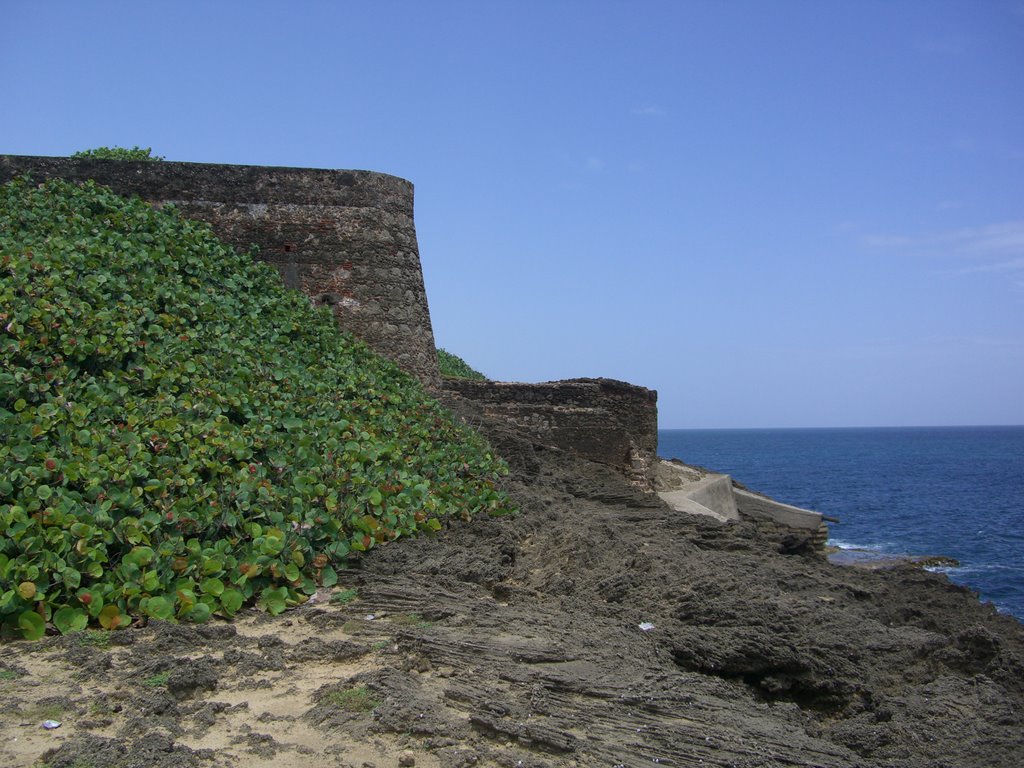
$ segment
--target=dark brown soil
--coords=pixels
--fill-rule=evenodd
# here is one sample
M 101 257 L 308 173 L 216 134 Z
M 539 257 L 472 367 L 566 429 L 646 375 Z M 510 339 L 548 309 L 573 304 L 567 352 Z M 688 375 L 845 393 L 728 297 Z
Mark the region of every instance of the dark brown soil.
M 830 564 L 791 532 L 746 522 L 725 526 L 670 511 L 654 496 L 631 489 L 610 470 L 531 443 L 527 436 L 485 424 L 490 437 L 514 467 L 508 486 L 523 508 L 519 516 L 454 525 L 433 539 L 402 542 L 374 552 L 343 575 L 344 586 L 360 590 L 352 602 L 324 599 L 276 618 L 252 613 L 233 623 L 186 626 L 158 624 L 105 636 L 92 634 L 5 645 L 0 665 L 0 758 L 10 765 L 44 764 L 56 768 L 183 766 L 525 766 L 879 766 L 967 768 L 1024 765 L 1024 627 L 938 575 L 909 564 L 871 571 Z M 39 727 L 47 717 L 63 722 L 55 731 Z

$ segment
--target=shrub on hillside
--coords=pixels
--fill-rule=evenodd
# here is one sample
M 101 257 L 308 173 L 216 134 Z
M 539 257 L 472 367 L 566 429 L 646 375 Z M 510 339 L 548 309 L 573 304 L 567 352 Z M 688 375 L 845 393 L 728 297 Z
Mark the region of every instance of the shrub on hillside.
M 487 379 L 483 374 L 472 368 L 461 358 L 449 352 L 442 348 L 437 348 L 437 354 L 439 367 L 441 375 L 450 377 L 486 381 Z
M 338 330 L 330 315 L 281 285 L 275 270 L 220 243 L 206 225 L 180 218 L 170 205 L 157 211 L 138 199 L 124 200 L 102 186 L 52 181 L 37 186 L 22 178 L 0 188 L 0 435 L 0 633 L 39 637 L 49 622 L 63 633 L 96 623 L 108 628 L 122 626 L 136 616 L 203 621 L 213 614 L 230 616 L 251 600 L 275 614 L 337 580 L 336 569 L 349 555 L 395 539 L 439 530 L 445 517 L 508 512 L 508 500 L 494 486 L 504 468 L 477 434 L 457 426 L 412 378 Z
M 101 147 L 77 152 L 71 155 L 72 158 L 106 159 L 136 161 L 162 161 L 164 157 L 152 155 L 151 148 L 141 148 L 136 146 L 130 149 L 121 147 Z

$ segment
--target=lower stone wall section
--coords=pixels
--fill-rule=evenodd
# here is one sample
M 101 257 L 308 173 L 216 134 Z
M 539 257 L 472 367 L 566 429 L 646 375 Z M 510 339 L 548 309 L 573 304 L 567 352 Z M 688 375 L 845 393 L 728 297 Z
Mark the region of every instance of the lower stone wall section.
M 593 461 L 608 465 L 622 472 L 633 484 L 650 489 L 657 450 L 657 391 L 610 379 L 580 379 L 534 384 L 480 381 L 446 378 L 442 382 L 443 388 L 476 403 L 489 417 L 507 420 L 528 431 L 540 442 L 555 446 Z

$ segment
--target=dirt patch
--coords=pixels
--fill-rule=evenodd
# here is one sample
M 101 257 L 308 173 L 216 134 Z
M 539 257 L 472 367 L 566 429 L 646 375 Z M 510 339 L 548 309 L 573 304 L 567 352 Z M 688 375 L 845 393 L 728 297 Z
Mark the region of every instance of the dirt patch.
M 673 512 L 599 465 L 582 462 L 473 416 L 514 466 L 509 488 L 523 508 L 518 517 L 454 525 L 433 539 L 410 541 L 377 550 L 342 575 L 343 588 L 358 588 L 358 597 L 346 603 L 322 599 L 275 618 L 249 611 L 230 623 L 187 626 L 156 624 L 111 635 L 92 633 L 6 645 L 0 667 L 0 759 L 11 766 L 343 766 L 532 767 L 688 765 L 727 766 L 1018 766 L 1024 764 L 1024 630 L 941 575 L 907 564 L 881 571 L 846 568 L 786 543 L 789 532 L 749 521 L 726 526 Z M 43 730 L 45 719 L 59 720 L 61 728 Z

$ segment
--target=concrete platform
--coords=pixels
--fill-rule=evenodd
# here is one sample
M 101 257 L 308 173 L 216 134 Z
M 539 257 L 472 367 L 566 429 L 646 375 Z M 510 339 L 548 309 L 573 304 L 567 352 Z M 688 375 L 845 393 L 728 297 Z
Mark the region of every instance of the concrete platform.
M 732 480 L 728 475 L 710 474 L 699 480 L 689 483 L 677 490 L 661 491 L 657 494 L 675 510 L 693 514 L 709 516 L 723 523 L 738 520 L 739 514 L 732 491 Z
M 817 530 L 823 523 L 823 517 L 821 513 L 785 504 L 749 491 L 733 487 L 733 494 L 738 508 L 743 515 L 762 518 L 771 520 L 778 524 L 796 528 Z
M 828 530 L 821 513 L 782 503 L 761 495 L 736 487 L 729 475 L 714 473 L 674 461 L 660 459 L 655 474 L 655 487 L 658 494 L 672 509 L 690 514 L 699 514 L 726 523 L 746 517 L 764 519 L 785 527 L 814 531 L 824 544 Z

